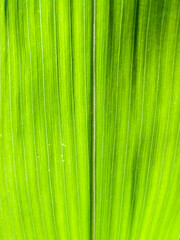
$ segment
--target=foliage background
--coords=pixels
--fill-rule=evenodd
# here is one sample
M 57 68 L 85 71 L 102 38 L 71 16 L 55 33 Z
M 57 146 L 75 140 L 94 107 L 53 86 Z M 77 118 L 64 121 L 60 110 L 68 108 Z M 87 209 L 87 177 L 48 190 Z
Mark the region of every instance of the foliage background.
M 180 122 L 180 32 L 179 24 L 180 0 L 20 0 L 0 0 L 0 239 L 31 239 L 114 240 L 152 240 L 177 240 L 180 233 L 180 146 L 179 140 Z

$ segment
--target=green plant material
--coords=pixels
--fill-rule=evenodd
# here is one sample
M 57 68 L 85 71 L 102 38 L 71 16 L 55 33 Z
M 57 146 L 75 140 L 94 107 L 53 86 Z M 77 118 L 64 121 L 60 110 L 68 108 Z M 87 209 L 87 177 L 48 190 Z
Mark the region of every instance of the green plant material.
M 59 239 L 66 240 L 155 240 L 171 240 L 178 239 L 180 232 L 180 147 L 179 139 L 180 123 L 180 0 L 59 0 L 0 0 L 0 240 L 18 239 L 41 240 Z

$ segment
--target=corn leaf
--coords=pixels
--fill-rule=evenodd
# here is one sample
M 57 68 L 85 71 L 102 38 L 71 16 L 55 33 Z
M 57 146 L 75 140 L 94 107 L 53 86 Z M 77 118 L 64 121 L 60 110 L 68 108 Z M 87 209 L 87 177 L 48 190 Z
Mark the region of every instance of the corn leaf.
M 177 240 L 180 233 L 180 79 L 180 0 L 26 0 L 0 0 L 0 240 L 18 239 L 51 240 L 55 239 L 70 240 Z

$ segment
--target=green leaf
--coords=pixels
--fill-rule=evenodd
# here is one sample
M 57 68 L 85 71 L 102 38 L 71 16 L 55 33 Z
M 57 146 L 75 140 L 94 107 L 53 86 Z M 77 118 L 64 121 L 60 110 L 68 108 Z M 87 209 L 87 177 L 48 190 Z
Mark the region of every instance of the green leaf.
M 162 240 L 171 240 L 178 239 L 180 232 L 180 146 L 179 140 L 180 126 L 180 0 L 42 0 L 0 0 L 0 240 L 18 239 L 41 240 L 59 239 L 66 240 Z

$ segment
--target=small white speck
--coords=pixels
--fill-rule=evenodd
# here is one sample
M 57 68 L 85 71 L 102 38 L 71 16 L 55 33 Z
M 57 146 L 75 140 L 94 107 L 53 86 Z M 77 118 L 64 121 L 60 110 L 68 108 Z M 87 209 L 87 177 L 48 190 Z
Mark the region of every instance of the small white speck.
M 63 142 L 62 145 L 63 147 L 67 147 L 66 146 Z
M 62 159 L 62 162 L 64 162 L 64 159 Z

